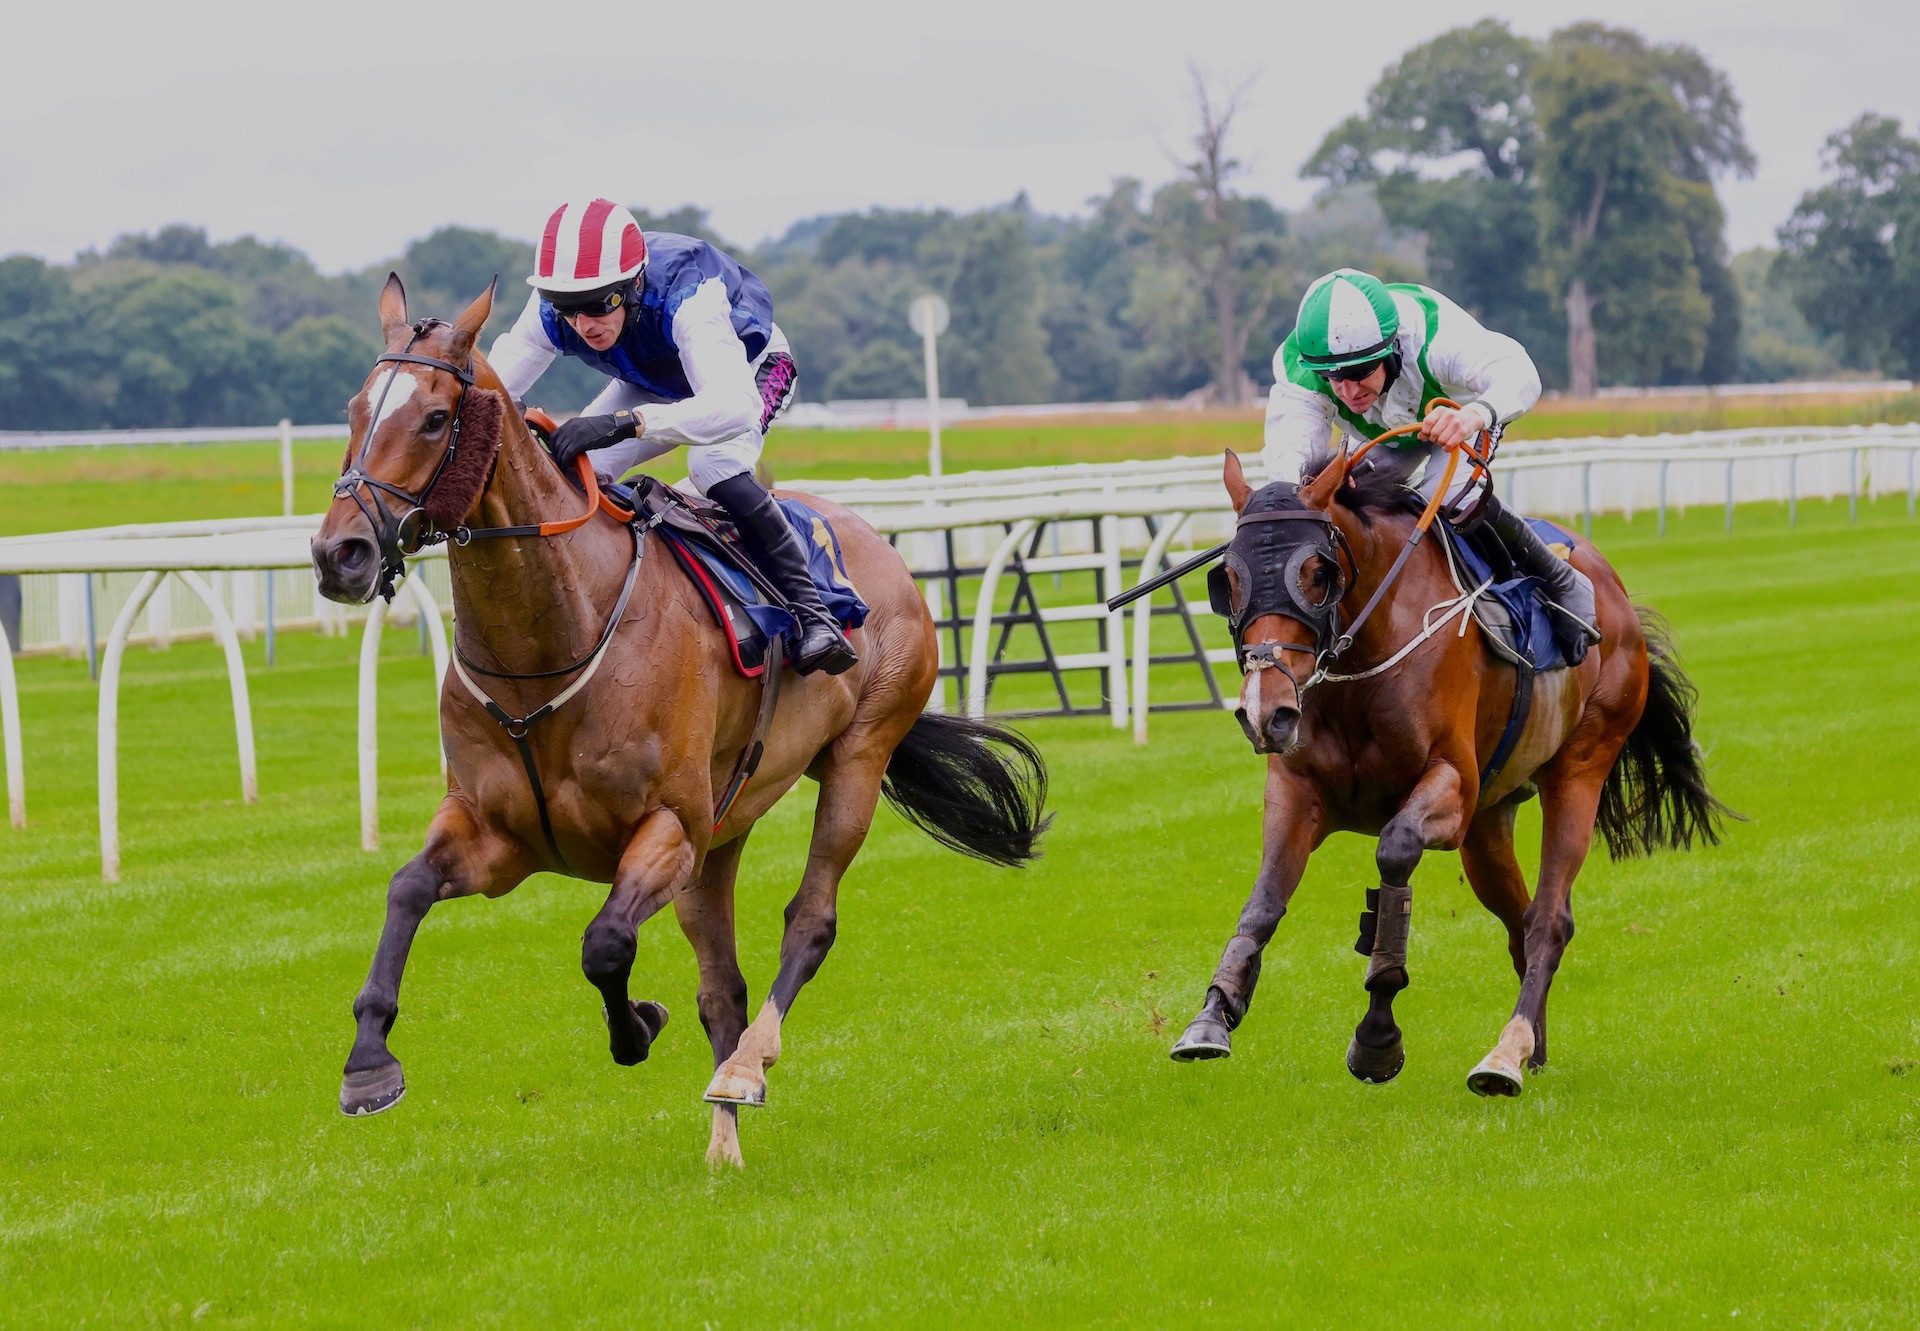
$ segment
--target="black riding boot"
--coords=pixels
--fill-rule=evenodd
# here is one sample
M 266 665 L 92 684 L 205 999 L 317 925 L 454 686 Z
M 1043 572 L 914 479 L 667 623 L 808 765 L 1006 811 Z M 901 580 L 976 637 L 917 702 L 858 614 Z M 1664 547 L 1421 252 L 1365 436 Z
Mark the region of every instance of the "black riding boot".
M 710 485 L 707 494 L 722 506 L 735 521 L 749 549 L 765 574 L 775 583 L 798 617 L 801 636 L 795 652 L 795 669 L 803 674 L 821 671 L 831 675 L 841 674 L 856 664 L 858 656 L 822 602 L 809 570 L 807 553 L 772 496 L 751 474 L 743 473 Z
M 1522 574 L 1539 578 L 1546 588 L 1555 627 L 1574 664 L 1580 663 L 1600 637 L 1593 586 L 1590 580 L 1567 560 L 1554 554 L 1521 516 L 1510 511 L 1494 496 L 1489 496 L 1485 519 L 1502 539 Z

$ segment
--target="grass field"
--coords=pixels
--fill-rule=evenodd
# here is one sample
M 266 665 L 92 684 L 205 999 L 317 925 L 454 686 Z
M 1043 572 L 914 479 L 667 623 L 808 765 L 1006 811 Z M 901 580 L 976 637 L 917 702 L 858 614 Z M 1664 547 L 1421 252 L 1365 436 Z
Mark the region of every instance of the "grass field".
M 792 1015 L 767 1107 L 742 1124 L 748 1171 L 711 1178 L 705 1168 L 707 1047 L 694 1016 L 691 951 L 665 918 L 642 930 L 635 991 L 668 1002 L 675 1020 L 646 1066 L 613 1067 L 577 943 L 602 889 L 542 876 L 500 902 L 456 902 L 431 914 L 415 950 L 393 1039 L 412 1089 L 391 1114 L 348 1122 L 333 1103 L 389 871 L 407 857 L 436 797 L 427 663 L 391 634 L 382 699 L 386 851 L 355 850 L 353 641 L 284 635 L 272 670 L 250 649 L 263 797 L 240 806 L 218 654 L 202 643 L 131 655 L 122 706 L 125 881 L 99 883 L 92 812 L 94 691 L 78 662 L 22 660 L 31 827 L 0 831 L 0 910 L 7 952 L 0 1095 L 0 1322 L 22 1325 L 548 1324 L 713 1325 L 1065 1322 L 1119 1324 L 1912 1326 L 1920 1317 L 1920 947 L 1912 910 L 1920 739 L 1920 532 L 1889 502 L 1847 526 L 1844 505 L 1808 505 L 1791 533 L 1774 507 L 1743 511 L 1735 537 L 1698 512 L 1657 541 L 1647 522 L 1597 532 L 1639 596 L 1676 623 L 1719 793 L 1750 816 L 1718 850 L 1588 867 L 1573 896 L 1579 931 L 1552 993 L 1553 1064 L 1513 1103 L 1475 1100 L 1463 1076 L 1499 1033 L 1515 993 L 1501 932 L 1439 855 L 1417 874 L 1406 1072 L 1380 1089 L 1353 1082 L 1341 1058 L 1363 1003 L 1352 925 L 1372 873 L 1370 841 L 1338 837 L 1313 861 L 1229 1062 L 1177 1067 L 1164 1052 L 1198 1001 L 1256 866 L 1260 769 L 1225 714 L 1160 715 L 1145 751 L 1099 721 L 1029 723 L 1052 763 L 1057 821 L 1041 864 L 1018 875 L 959 860 L 884 812 L 842 895 L 839 945 Z M 757 831 L 741 880 L 742 953 L 757 996 L 772 973 L 780 910 L 803 865 L 809 786 Z
M 278 444 L 260 444 L 170 445 L 0 453 L 0 536 L 138 521 L 249 516 L 280 512 Z M 1138 417 L 1016 418 L 952 426 L 943 432 L 943 454 L 948 471 L 1066 462 L 1097 462 L 1260 449 L 1262 426 L 1255 413 L 1161 412 Z M 1861 424 L 1920 420 L 1920 393 L 1893 395 L 1835 394 L 1806 398 L 1666 398 L 1543 401 L 1512 433 L 1514 438 L 1620 435 L 1770 425 Z M 779 480 L 893 478 L 925 473 L 927 440 L 923 430 L 775 430 L 766 458 Z M 344 432 L 340 441 L 304 441 L 296 445 L 296 512 L 323 510 L 341 466 Z M 684 455 L 672 454 L 648 469 L 675 478 L 685 474 Z

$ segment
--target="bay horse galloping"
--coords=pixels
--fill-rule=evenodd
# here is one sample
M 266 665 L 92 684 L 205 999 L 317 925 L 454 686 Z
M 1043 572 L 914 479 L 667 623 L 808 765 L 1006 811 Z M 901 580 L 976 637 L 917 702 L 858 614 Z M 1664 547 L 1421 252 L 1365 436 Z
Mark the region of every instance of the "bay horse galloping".
M 628 997 L 638 926 L 669 903 L 699 962 L 698 1010 L 715 1054 L 709 1163 L 740 1164 L 736 1107 L 762 1104 L 784 1017 L 835 941 L 837 885 L 866 836 L 881 793 L 942 844 L 995 863 L 1015 866 L 1034 858 L 1044 825 L 1045 765 L 1025 739 L 985 723 L 922 712 L 938 675 L 935 629 L 907 568 L 885 539 L 846 508 L 802 496 L 837 532 L 845 573 L 869 608 L 852 671 L 791 677 L 774 695 L 739 672 L 697 589 L 639 518 L 604 498 L 583 460 L 581 495 L 528 430 L 474 344 L 493 306 L 490 287 L 454 323 L 410 322 L 399 277 L 390 276 L 378 302 L 387 349 L 350 405 L 351 442 L 334 500 L 311 546 L 321 592 L 336 601 L 363 602 L 391 590 L 409 552 L 450 535 L 456 654 L 439 706 L 450 781 L 421 851 L 391 878 L 383 932 L 354 1012 L 358 1026 L 339 1101 L 347 1114 L 378 1113 L 401 1098 L 405 1079 L 387 1043 L 408 951 L 423 917 L 436 902 L 476 894 L 497 898 L 540 869 L 611 884 L 610 895 L 583 935 L 582 968 L 600 993 L 615 1062 L 643 1062 L 668 1017 L 662 1004 Z M 820 784 L 805 874 L 788 908 L 777 975 L 753 1023 L 734 943 L 734 883 L 749 830 L 804 773 Z
M 1716 840 L 1724 807 L 1710 794 L 1691 730 L 1694 695 L 1657 620 L 1633 606 L 1616 572 L 1588 542 L 1571 555 L 1596 588 L 1600 642 L 1579 664 L 1533 676 L 1527 713 L 1516 708 L 1518 671 L 1492 655 L 1480 633 L 1455 623 L 1472 599 L 1452 580 L 1442 540 L 1420 542 L 1435 509 L 1389 475 L 1349 479 L 1352 458 L 1339 456 L 1302 484 L 1272 483 L 1254 493 L 1230 451 L 1223 478 L 1239 520 L 1221 570 L 1243 673 L 1239 717 L 1256 751 L 1268 754 L 1262 862 L 1252 892 L 1196 1017 L 1171 1051 L 1178 1061 L 1224 1056 L 1254 994 L 1262 957 L 1315 848 L 1336 830 L 1376 836 L 1380 888 L 1369 891 L 1357 949 L 1368 956 L 1368 1007 L 1346 1056 L 1350 1071 L 1363 1082 L 1387 1082 L 1401 1070 L 1405 1053 L 1391 1005 L 1406 985 L 1412 873 L 1426 850 L 1459 850 L 1472 891 L 1505 926 L 1520 989 L 1513 1016 L 1468 1081 L 1477 1094 L 1519 1094 L 1523 1067 L 1545 1064 L 1547 991 L 1574 930 L 1569 894 L 1597 826 L 1615 857 Z M 1538 793 L 1544 824 L 1540 874 L 1532 895 L 1514 853 L 1515 809 Z

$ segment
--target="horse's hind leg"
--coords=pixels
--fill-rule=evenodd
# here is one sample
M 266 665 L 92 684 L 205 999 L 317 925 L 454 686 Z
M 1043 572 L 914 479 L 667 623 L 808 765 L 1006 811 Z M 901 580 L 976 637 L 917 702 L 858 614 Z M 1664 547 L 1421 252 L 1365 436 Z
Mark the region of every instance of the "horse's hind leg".
M 671 899 L 691 875 L 696 851 L 676 813 L 660 808 L 645 818 L 623 852 L 608 900 L 583 933 L 582 970 L 602 995 L 612 1058 L 624 1067 L 643 1061 L 667 1020 L 666 1007 L 652 1001 L 632 1002 L 628 995 L 629 980 L 636 952 L 638 927 Z
M 747 985 L 737 960 L 734 905 L 735 878 L 746 839 L 745 834 L 709 852 L 697 881 L 673 898 L 677 919 L 694 950 L 699 968 L 698 1014 L 712 1046 L 716 1069 L 733 1053 L 747 1022 Z M 736 1105 L 716 1103 L 707 1158 L 710 1167 L 743 1166 L 738 1139 Z
M 807 866 L 799 888 L 786 909 L 779 968 L 767 999 L 731 1055 L 719 1066 L 704 1097 L 711 1103 L 762 1106 L 766 1097 L 766 1073 L 781 1053 L 781 1025 L 799 991 L 818 971 L 835 939 L 837 928 L 837 891 L 842 876 L 867 836 L 879 796 L 883 774 L 897 734 L 885 738 L 848 731 L 830 747 L 826 762 L 816 769 L 820 790 Z
M 1382 883 L 1362 920 L 1361 943 L 1370 959 L 1365 986 L 1369 996 L 1369 1009 L 1358 1025 L 1347 1055 L 1347 1066 L 1357 1079 L 1376 1084 L 1393 1079 L 1405 1064 L 1402 1035 L 1393 1018 L 1392 1005 L 1397 994 L 1408 986 L 1407 955 L 1412 900 L 1410 879 L 1425 849 L 1459 845 L 1466 829 L 1469 794 L 1461 769 L 1443 760 L 1429 767 L 1401 808 L 1381 831 L 1375 858 Z
M 387 1037 L 397 1017 L 399 987 L 413 940 L 426 913 L 436 901 L 477 893 L 500 896 L 521 881 L 530 870 L 518 848 L 482 828 L 459 798 L 449 795 L 432 821 L 425 849 L 396 872 L 389 884 L 385 921 L 367 979 L 353 1006 L 358 1031 L 345 1067 L 339 1105 L 350 1116 L 370 1115 L 390 1107 L 404 1095 L 405 1083 L 400 1064 L 388 1048 Z

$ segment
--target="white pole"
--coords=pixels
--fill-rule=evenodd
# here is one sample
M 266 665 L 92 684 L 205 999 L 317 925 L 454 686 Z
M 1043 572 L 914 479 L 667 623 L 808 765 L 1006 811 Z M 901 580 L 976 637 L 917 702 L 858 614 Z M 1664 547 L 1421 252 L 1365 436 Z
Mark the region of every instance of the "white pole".
M 923 365 L 927 392 L 929 431 L 929 475 L 936 479 L 942 477 L 943 467 L 939 405 L 939 387 L 936 342 L 936 335 L 932 322 L 928 320 L 923 331 Z
M 358 746 L 362 849 L 370 852 L 379 850 L 377 771 L 378 759 L 377 697 L 379 649 L 388 602 L 377 598 L 372 604 L 364 626 L 359 668 Z
M 101 662 L 97 755 L 99 824 L 103 880 L 110 882 L 120 881 L 117 755 L 117 711 L 121 663 L 133 622 L 164 577 L 164 571 L 150 570 L 143 574 L 132 595 L 113 624 Z
M 284 418 L 279 422 L 280 440 L 280 460 L 284 515 L 291 516 L 294 512 L 292 425 L 291 419 Z
M 939 388 L 936 341 L 939 334 L 949 326 L 950 309 L 942 298 L 932 293 L 925 293 L 913 299 L 908 312 L 909 326 L 921 335 L 923 343 L 923 367 L 928 406 L 929 442 L 929 476 L 937 480 L 943 473 L 943 464 L 939 412 Z
M 214 634 L 223 647 L 229 674 L 231 699 L 235 722 L 238 757 L 243 803 L 257 803 L 257 766 L 248 690 L 241 650 L 234 624 L 219 596 L 197 572 L 177 569 L 176 575 L 200 599 L 212 618 Z
M 6 632 L 4 624 L 0 624 L 0 746 L 4 746 L 4 760 L 11 826 L 22 829 L 26 824 L 23 757 L 17 686 L 12 657 L 13 648 Z

